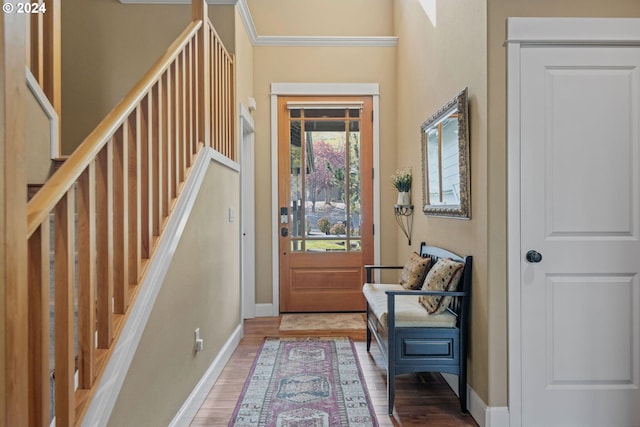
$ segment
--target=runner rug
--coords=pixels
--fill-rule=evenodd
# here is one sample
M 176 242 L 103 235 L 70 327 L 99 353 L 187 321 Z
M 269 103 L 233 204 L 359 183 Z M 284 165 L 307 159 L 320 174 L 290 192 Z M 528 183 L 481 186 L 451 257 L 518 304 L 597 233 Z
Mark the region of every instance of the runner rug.
M 355 427 L 378 426 L 352 340 L 344 337 L 321 338 L 268 338 L 262 343 L 228 426 L 291 427 L 295 426 L 318 427 L 351 426 Z

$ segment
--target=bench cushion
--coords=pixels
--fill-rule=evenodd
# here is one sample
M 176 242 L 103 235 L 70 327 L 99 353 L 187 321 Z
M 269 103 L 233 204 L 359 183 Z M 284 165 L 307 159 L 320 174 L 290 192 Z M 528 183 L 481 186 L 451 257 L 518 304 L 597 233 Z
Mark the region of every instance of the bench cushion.
M 436 315 L 430 315 L 427 311 L 425 307 L 420 304 L 418 296 L 406 295 L 399 295 L 395 297 L 396 327 L 455 327 L 456 323 L 456 316 L 447 311 Z M 405 290 L 400 284 L 379 284 L 365 283 L 363 287 L 363 292 L 371 308 L 381 325 L 386 327 L 388 314 L 387 296 L 385 291 L 390 290 Z

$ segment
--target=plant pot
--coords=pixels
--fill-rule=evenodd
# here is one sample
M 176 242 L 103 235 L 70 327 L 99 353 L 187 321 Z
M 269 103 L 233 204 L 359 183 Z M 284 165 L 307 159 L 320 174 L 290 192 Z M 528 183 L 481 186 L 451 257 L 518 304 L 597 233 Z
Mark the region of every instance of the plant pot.
M 397 205 L 409 205 L 411 204 L 410 197 L 410 192 L 398 192 L 397 203 Z

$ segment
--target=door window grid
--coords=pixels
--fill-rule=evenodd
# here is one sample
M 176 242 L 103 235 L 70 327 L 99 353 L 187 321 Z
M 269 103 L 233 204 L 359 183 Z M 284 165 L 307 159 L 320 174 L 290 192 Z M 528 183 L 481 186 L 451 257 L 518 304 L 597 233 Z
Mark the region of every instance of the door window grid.
M 361 222 L 360 211 L 361 207 L 360 164 L 360 108 L 310 108 L 289 108 L 290 134 L 290 199 L 289 206 L 291 250 L 295 252 L 361 252 L 360 228 Z

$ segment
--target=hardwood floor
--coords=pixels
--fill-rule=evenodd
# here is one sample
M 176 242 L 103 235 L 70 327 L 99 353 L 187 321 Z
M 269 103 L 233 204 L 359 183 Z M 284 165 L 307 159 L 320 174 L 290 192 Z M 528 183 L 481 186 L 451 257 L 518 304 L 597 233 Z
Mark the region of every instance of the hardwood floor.
M 332 332 L 333 336 L 351 336 L 355 343 L 359 359 L 380 427 L 397 426 L 445 427 L 478 426 L 471 416 L 460 412 L 458 399 L 439 374 L 405 375 L 397 377 L 395 410 L 393 416 L 387 415 L 386 374 L 379 349 L 372 343 L 371 352 L 367 354 L 364 333 L 347 334 Z M 227 426 L 252 365 L 259 346 L 265 336 L 286 336 L 278 331 L 280 317 L 252 319 L 245 321 L 243 338 L 211 390 L 206 400 L 192 421 L 191 426 Z

